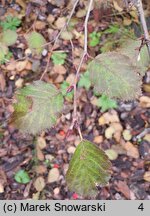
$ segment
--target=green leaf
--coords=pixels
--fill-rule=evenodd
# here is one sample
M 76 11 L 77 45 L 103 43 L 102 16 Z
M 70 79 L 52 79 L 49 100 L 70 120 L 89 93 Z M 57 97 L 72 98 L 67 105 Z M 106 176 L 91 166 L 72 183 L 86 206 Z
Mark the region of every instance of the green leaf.
M 3 32 L 2 31 L 1 38 L 2 36 L 1 41 L 1 42 L 7 46 L 11 46 L 11 45 L 15 44 L 18 36 L 16 32 L 12 30 L 8 30 L 10 29 L 7 30 Z
M 109 182 L 110 175 L 109 171 L 111 167 L 111 164 L 107 157 L 105 153 L 94 144 L 86 140 L 82 140 L 77 147 L 75 152 L 70 162 L 69 168 L 67 172 L 66 178 L 68 186 L 71 191 L 74 191 L 79 194 L 83 196 L 93 197 L 97 195 L 97 190 L 96 186 L 99 185 L 105 185 Z
M 121 46 L 122 44 L 126 44 L 127 39 L 132 38 L 133 38 L 133 40 L 136 38 L 134 34 L 133 29 L 122 27 L 124 26 L 117 26 L 114 28 L 107 29 L 105 33 L 105 31 L 103 32 L 104 36 L 106 32 L 107 35 L 107 30 L 108 30 L 108 34 L 110 32 L 107 36 L 102 43 L 102 48 L 101 46 L 100 50 L 102 53 L 106 52 L 113 51 L 117 48 Z M 116 39 L 117 37 L 117 41 Z
M 146 45 L 145 45 L 140 49 L 140 53 L 139 51 L 140 45 L 141 47 L 141 41 L 139 40 L 134 40 L 130 39 L 126 40 L 125 40 L 122 46 L 119 50 L 122 54 L 127 55 L 132 61 L 133 65 L 137 67 L 140 74 L 143 75 L 146 73 L 146 69 L 147 70 L 150 63 L 150 61 L 148 51 Z
M 26 184 L 30 182 L 30 178 L 28 174 L 25 170 L 19 170 L 15 175 L 15 177 L 14 177 L 16 181 L 16 182 L 24 184 Z
M 124 100 L 131 100 L 136 98 L 140 95 L 141 91 L 141 81 L 140 77 L 137 72 L 138 72 L 138 68 L 135 67 L 132 63 L 129 57 L 117 52 L 111 52 L 107 53 L 104 53 L 99 55 L 90 63 L 88 67 L 88 71 L 90 72 L 90 79 L 94 87 L 94 91 L 98 93 L 103 94 L 111 98 L 118 98 Z
M 44 48 L 44 44 L 46 43 L 45 39 L 40 33 L 33 31 L 35 32 L 30 32 L 32 33 L 28 34 L 27 39 L 28 45 L 30 49 L 31 49 L 34 54 L 41 54 Z
M 7 16 L 5 20 L 6 21 L 1 21 L 0 24 L 2 26 L 3 30 L 7 30 L 8 29 L 12 30 L 16 30 L 16 28 L 20 25 L 21 21 L 19 18 L 10 16 Z
M 17 128 L 21 130 L 22 133 L 36 134 L 42 131 L 50 128 L 55 125 L 57 120 L 61 113 L 63 108 L 63 97 L 62 95 L 57 89 L 54 85 L 46 83 L 42 81 L 35 81 L 34 83 L 23 88 L 17 91 L 15 95 L 16 97 L 17 103 L 14 104 L 14 112 L 11 119 L 11 122 L 15 124 Z
M 119 32 L 120 28 L 120 26 L 116 25 L 111 25 L 108 29 L 104 31 L 104 33 L 109 34 L 115 34 Z
M 8 52 L 5 57 L 6 61 L 9 61 L 13 55 L 12 52 L 8 51 Z
M 57 51 L 53 53 L 51 57 L 54 64 L 55 65 L 63 65 L 65 62 L 65 58 L 66 60 L 67 54 L 64 52 L 59 52 Z
M 93 32 L 89 34 L 89 38 L 90 38 L 89 42 L 89 46 L 94 47 L 98 45 L 100 41 L 100 34 L 101 33 Z
M 72 91 L 68 93 L 67 94 L 67 90 L 70 85 L 68 82 L 64 81 L 61 85 L 60 88 L 61 86 L 61 92 L 63 96 L 65 96 L 66 99 L 71 100 L 72 100 L 74 92 Z
M 91 86 L 90 76 L 89 75 L 89 71 L 87 71 L 83 74 L 81 74 L 80 79 L 78 83 L 79 88 L 80 87 L 84 87 L 86 90 L 90 90 L 89 89 Z
M 117 108 L 117 104 L 115 100 L 111 99 L 108 97 L 104 95 L 102 95 L 102 96 L 98 98 L 97 102 L 97 106 L 101 107 L 101 111 L 104 112 L 108 110 L 113 108 Z
M 2 60 L 0 56 L 0 64 L 4 64 L 8 62 L 9 62 L 9 61 L 13 55 L 9 50 L 8 53 L 5 55 L 3 59 Z M 0 53 L 0 55 L 1 55 L 1 54 Z

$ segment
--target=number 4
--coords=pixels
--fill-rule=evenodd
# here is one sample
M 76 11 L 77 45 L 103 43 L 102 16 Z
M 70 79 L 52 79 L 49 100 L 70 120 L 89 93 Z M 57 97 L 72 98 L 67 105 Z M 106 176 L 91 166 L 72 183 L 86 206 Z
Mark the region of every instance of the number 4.
M 141 203 L 138 208 L 139 210 L 143 211 L 144 209 L 143 203 Z

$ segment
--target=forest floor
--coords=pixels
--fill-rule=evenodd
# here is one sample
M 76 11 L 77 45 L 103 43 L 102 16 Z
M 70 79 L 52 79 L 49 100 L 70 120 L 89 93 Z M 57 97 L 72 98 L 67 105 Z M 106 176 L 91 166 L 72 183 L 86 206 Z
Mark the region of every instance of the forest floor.
M 0 199 L 16 200 L 29 199 L 85 199 L 76 193 L 68 190 L 65 179 L 65 175 L 68 168 L 69 162 L 76 148 L 80 141 L 78 134 L 75 130 L 70 136 L 66 137 L 67 132 L 71 124 L 73 107 L 73 92 L 65 97 L 64 113 L 59 120 L 57 126 L 47 131 L 36 137 L 21 134 L 16 128 L 9 124 L 9 119 L 13 110 L 12 99 L 16 90 L 36 80 L 39 80 L 47 65 L 48 55 L 52 45 L 48 44 L 40 56 L 27 55 L 30 51 L 24 36 L 34 30 L 41 33 L 47 42 L 55 40 L 56 36 L 66 22 L 66 17 L 69 13 L 72 6 L 66 4 L 65 0 L 56 1 L 38 0 L 24 1 L 22 0 L 10 1 L 3 1 L 0 5 L 0 19 L 2 22 L 9 16 L 16 17 L 22 21 L 17 28 L 17 32 L 19 36 L 15 45 L 8 47 L 12 55 L 9 61 L 0 65 Z M 83 75 L 77 93 L 77 103 L 83 137 L 93 142 L 102 149 L 107 151 L 112 163 L 111 178 L 109 184 L 105 187 L 98 187 L 98 194 L 95 199 L 102 200 L 100 199 L 118 200 L 122 199 L 133 200 L 150 200 L 150 71 L 147 71 L 143 78 L 142 89 L 142 94 L 137 100 L 125 102 L 116 100 L 115 108 L 103 110 L 97 103 L 98 98 L 93 92 L 92 87 L 86 88 L 89 82 Z M 106 52 L 113 49 L 117 46 L 120 39 L 125 32 L 130 36 L 133 27 L 139 38 L 140 35 L 138 17 L 135 11 L 130 12 L 125 10 L 115 0 L 111 7 L 97 8 L 91 11 L 88 27 L 89 36 L 88 53 L 93 58 L 101 52 Z M 54 84 L 59 88 L 66 90 L 73 81 L 75 74 L 75 68 L 79 63 L 84 43 L 84 38 L 83 27 L 86 11 L 87 1 L 80 1 L 71 20 L 70 34 L 67 30 L 58 40 L 55 49 L 67 53 L 64 61 L 61 65 L 50 59 L 47 72 L 43 77 L 43 81 Z M 16 173 L 21 170 L 25 170 L 31 180 L 25 184 L 17 182 L 15 178 Z M 81 74 L 85 73 L 89 59 L 83 62 L 81 69 Z

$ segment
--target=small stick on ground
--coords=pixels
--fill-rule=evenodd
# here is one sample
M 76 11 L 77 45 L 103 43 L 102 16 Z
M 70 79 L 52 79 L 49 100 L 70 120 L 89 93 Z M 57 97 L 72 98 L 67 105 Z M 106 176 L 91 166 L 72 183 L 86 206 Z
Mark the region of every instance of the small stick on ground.
M 150 133 L 150 128 L 145 128 L 141 133 L 136 136 L 136 140 L 143 138 L 146 134 Z

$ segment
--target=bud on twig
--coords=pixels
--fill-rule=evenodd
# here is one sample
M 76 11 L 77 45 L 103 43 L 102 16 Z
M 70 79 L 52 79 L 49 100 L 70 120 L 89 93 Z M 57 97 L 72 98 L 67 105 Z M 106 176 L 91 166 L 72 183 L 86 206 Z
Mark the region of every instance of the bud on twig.
M 68 87 L 66 94 L 67 93 L 73 92 L 71 91 L 75 88 L 74 87 L 72 84 L 70 87 L 69 85 L 69 89 Z

